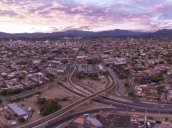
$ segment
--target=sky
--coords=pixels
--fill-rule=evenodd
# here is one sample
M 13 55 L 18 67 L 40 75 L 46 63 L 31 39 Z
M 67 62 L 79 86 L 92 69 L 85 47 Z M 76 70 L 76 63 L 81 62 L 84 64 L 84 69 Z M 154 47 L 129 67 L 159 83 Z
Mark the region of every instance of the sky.
M 15 33 L 21 33 L 26 32 L 30 33 L 37 32 L 56 32 L 61 31 L 72 30 L 97 31 L 109 30 L 118 29 L 128 30 L 147 31 L 155 31 L 161 29 L 172 29 L 172 0 L 0 0 L 0 32 Z

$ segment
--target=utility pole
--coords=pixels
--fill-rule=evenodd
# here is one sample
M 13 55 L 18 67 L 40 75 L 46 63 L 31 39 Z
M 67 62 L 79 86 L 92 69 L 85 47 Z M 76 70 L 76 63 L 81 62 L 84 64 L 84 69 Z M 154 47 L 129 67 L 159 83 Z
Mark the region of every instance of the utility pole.
M 146 108 L 144 121 L 144 127 L 146 128 L 147 116 L 147 108 Z

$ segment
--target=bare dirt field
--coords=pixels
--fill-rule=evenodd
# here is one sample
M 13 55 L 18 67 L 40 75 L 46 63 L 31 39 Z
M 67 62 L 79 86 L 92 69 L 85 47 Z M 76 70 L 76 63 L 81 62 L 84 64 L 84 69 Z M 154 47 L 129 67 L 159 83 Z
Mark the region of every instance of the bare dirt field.
M 81 84 L 85 85 L 89 87 L 95 91 L 97 92 L 103 90 L 104 89 L 106 84 L 105 80 L 93 80 L 86 78 L 88 79 L 79 80 L 75 80 L 75 83 Z
M 40 95 L 35 95 L 33 96 L 18 102 L 16 103 L 19 105 L 21 105 L 24 110 L 27 111 L 28 107 L 32 107 L 32 108 L 34 111 L 30 120 L 33 121 L 38 119 L 42 117 L 39 113 L 39 106 L 37 105 L 37 101 L 39 97 L 49 99 L 57 99 L 58 103 L 62 106 L 62 108 L 69 105 L 74 102 L 78 100 L 78 98 L 72 94 L 70 93 L 62 87 L 58 85 L 50 87 L 46 90 L 42 91 L 42 94 Z

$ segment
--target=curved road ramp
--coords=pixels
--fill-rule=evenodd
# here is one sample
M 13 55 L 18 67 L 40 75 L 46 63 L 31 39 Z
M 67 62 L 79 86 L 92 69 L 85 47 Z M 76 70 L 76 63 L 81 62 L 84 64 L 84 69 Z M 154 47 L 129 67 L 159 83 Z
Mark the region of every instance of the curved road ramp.
M 68 113 L 72 110 L 80 106 L 80 105 L 84 105 L 82 104 L 86 103 L 91 100 L 97 97 L 110 90 L 114 87 L 112 83 L 112 81 L 110 81 L 109 86 L 103 90 L 95 93 L 91 95 L 81 99 L 82 100 L 77 101 L 70 105 L 60 110 L 59 111 L 52 114 L 48 116 L 42 118 L 33 122 L 27 124 L 19 127 L 20 128 L 43 128 L 51 124 L 51 123 L 55 123 L 53 122 L 58 121 L 58 119 Z M 63 83 L 58 83 L 61 84 Z

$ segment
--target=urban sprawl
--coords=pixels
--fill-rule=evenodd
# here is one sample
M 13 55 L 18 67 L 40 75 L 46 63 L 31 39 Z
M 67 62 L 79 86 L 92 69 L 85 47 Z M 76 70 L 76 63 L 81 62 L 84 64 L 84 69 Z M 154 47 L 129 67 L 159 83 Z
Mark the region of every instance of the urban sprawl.
M 0 41 L 0 95 L 1 99 L 0 110 L 0 127 L 18 127 L 22 128 L 31 127 L 55 127 L 59 126 L 69 128 L 113 128 L 118 127 L 145 128 L 145 126 L 149 128 L 172 128 L 170 113 L 172 113 L 172 108 L 170 105 L 172 102 L 172 41 L 169 39 L 149 38 L 117 37 L 86 38 L 78 37 L 73 38 L 69 37 L 65 37 L 55 41 L 48 40 L 44 41 L 34 41 L 16 40 Z M 99 109 L 89 113 L 92 109 Z M 83 115 L 82 111 L 87 111 Z

